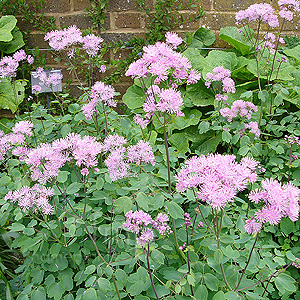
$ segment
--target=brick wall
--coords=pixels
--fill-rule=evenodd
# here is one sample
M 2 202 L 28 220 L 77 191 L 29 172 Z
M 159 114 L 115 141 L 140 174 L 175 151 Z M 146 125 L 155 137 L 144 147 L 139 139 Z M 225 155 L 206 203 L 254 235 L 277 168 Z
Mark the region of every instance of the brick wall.
M 214 30 L 217 35 L 220 28 L 226 26 L 230 26 L 235 24 L 235 14 L 238 10 L 243 9 L 256 2 L 255 0 L 200 0 L 197 4 L 206 12 L 205 16 L 196 22 L 189 21 L 189 17 L 195 17 L 195 10 L 190 9 L 190 0 L 181 0 L 181 10 L 179 11 L 187 21 L 183 24 L 177 27 L 176 31 L 184 36 L 186 31 L 194 31 L 201 26 L 206 26 Z M 141 35 L 146 29 L 147 20 L 145 14 L 138 10 L 136 0 L 109 0 L 108 12 L 104 26 L 105 30 L 101 34 L 104 39 L 108 42 L 121 40 L 126 41 L 132 37 L 137 35 Z M 82 29 L 86 29 L 92 25 L 91 21 L 87 15 L 86 9 L 89 7 L 89 0 L 46 0 L 43 10 L 46 17 L 51 16 L 55 17 L 56 27 L 61 28 L 75 24 Z M 28 42 L 28 46 L 32 48 L 38 46 L 44 49 L 48 47 L 48 44 L 44 42 L 42 33 L 31 27 L 31 25 L 23 22 L 19 19 L 19 27 L 24 30 L 29 28 L 31 32 Z M 55 68 L 62 67 L 54 59 L 53 54 L 45 50 L 48 66 Z M 297 16 L 292 23 L 285 27 L 290 31 L 297 32 L 299 28 L 299 16 Z M 124 79 L 121 83 L 117 84 L 116 88 L 119 92 L 123 93 L 129 85 L 128 79 Z M 153 11 L 155 0 L 144 0 L 145 6 Z M 113 58 L 121 53 L 116 54 L 111 50 L 109 56 Z M 69 76 L 66 70 L 63 70 L 64 78 L 68 78 Z M 221 41 L 217 41 L 215 46 L 224 46 Z M 267 3 L 273 0 L 266 0 Z M 71 79 L 75 82 L 75 77 Z M 263 1 L 257 1 L 258 3 Z

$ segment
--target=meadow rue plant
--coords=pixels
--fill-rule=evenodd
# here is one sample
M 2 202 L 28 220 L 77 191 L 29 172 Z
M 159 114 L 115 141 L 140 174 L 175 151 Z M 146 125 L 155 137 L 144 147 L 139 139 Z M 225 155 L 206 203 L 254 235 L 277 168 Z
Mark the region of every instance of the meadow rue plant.
M 33 111 L 18 117 L 15 123 L 1 121 L 0 142 L 1 167 L 0 174 L 0 227 L 11 235 L 10 247 L 22 251 L 23 262 L 4 286 L 0 281 L 0 298 L 4 289 L 10 290 L 16 299 L 49 299 L 82 300 L 99 299 L 174 300 L 201 299 L 205 300 L 298 299 L 299 295 L 299 205 L 299 117 L 297 83 L 293 76 L 298 74 L 299 68 L 293 49 L 283 49 L 279 56 L 280 36 L 268 31 L 257 37 L 249 27 L 241 29 L 241 33 L 235 28 L 220 29 L 220 37 L 231 42 L 237 48 L 226 51 L 201 51 L 194 45 L 213 36 L 207 28 L 200 28 L 183 47 L 183 40 L 175 33 L 167 32 L 166 41 L 144 47 L 141 57 L 129 67 L 127 74 L 136 80 L 123 97 L 123 101 L 128 107 L 122 116 L 113 110 L 117 105 L 115 88 L 90 77 L 86 85 L 80 81 L 81 92 L 80 103 L 71 104 L 64 116 L 47 114 L 37 103 L 32 105 Z M 96 63 L 102 40 L 92 35 L 84 36 L 77 27 L 73 26 L 63 30 L 51 32 L 46 37 L 53 49 L 64 52 L 70 66 L 76 66 L 76 60 L 84 58 L 91 68 L 103 72 L 102 62 Z M 239 23 L 256 22 L 259 27 L 264 22 L 272 28 L 283 20 L 269 4 L 257 4 L 237 14 Z M 280 1 L 279 5 L 285 20 L 298 9 L 297 2 Z M 22 52 L 16 58 L 25 58 Z M 186 48 L 182 54 L 179 47 Z

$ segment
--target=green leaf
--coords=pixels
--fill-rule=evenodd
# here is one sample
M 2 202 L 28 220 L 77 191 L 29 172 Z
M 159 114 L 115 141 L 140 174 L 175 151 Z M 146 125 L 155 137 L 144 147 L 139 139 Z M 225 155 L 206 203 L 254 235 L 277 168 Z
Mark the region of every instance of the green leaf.
M 25 44 L 23 39 L 23 35 L 21 31 L 20 31 L 18 27 L 16 27 L 12 30 L 11 34 L 13 35 L 13 39 L 11 41 L 7 42 L 1 42 L 0 40 L 0 50 L 4 52 L 9 54 L 14 52 L 18 50 L 24 46 Z
M 119 198 L 114 202 L 115 208 L 115 213 L 119 214 L 122 213 L 126 213 L 131 210 L 132 206 L 132 202 L 130 198 L 126 196 L 124 196 Z
M 90 265 L 88 266 L 87 266 L 84 272 L 84 274 L 89 275 L 95 272 L 96 268 L 96 266 L 94 265 Z
M 11 232 L 16 232 L 21 231 L 26 228 L 25 227 L 23 224 L 17 223 L 12 223 L 12 225 L 7 228 L 9 228 Z
M 0 180 L 0 187 L 9 186 L 7 185 L 11 182 L 11 178 L 10 177 L 5 175 L 6 176 L 1 177 Z
M 68 275 L 63 275 L 60 281 L 63 288 L 67 291 L 71 291 L 73 288 L 73 281 L 72 276 Z
M 0 86 L 0 108 L 6 109 L 10 109 L 13 113 L 15 113 L 17 109 L 19 104 L 24 100 L 25 96 L 25 90 L 26 82 L 24 81 L 19 80 L 12 83 L 7 79 L 1 79 Z
M 206 75 L 208 72 L 212 72 L 215 67 L 222 66 L 226 69 L 233 71 L 237 65 L 237 57 L 235 53 L 231 52 L 226 52 L 218 50 L 211 50 L 205 60 L 208 66 L 204 68 L 202 72 L 204 80 L 205 78 L 206 80 Z
M 222 136 L 221 133 L 220 133 L 215 136 L 213 136 L 206 140 L 200 145 L 197 148 L 197 149 L 201 154 L 205 154 L 206 155 L 209 153 L 213 153 L 216 151 L 217 147 L 221 141 Z
M 148 206 L 149 200 L 148 196 L 144 193 L 143 192 L 139 192 L 137 195 L 136 200 L 140 208 L 141 208 L 147 212 L 148 212 L 149 207 Z
M 67 181 L 68 175 L 71 173 L 67 171 L 59 171 L 59 173 L 57 177 L 57 181 L 61 183 L 63 183 Z
M 103 278 L 99 278 L 97 284 L 98 282 L 99 289 L 104 293 L 106 293 L 111 290 L 110 282 L 107 279 Z
M 205 61 L 204 57 L 201 54 L 199 50 L 192 47 L 188 47 L 182 54 L 189 59 L 190 63 L 191 63 L 193 68 L 199 71 L 203 71 L 202 70 L 207 64 Z
M 156 262 L 162 265 L 163 263 L 164 265 L 164 254 L 159 251 L 155 249 L 151 252 L 151 258 Z
M 7 15 L 9 16 L 2 16 L 0 20 L 0 41 L 4 42 L 8 42 L 12 40 L 13 39 L 13 35 L 11 33 L 12 29 L 13 30 L 17 23 L 17 19 L 13 16 L 11 15 Z
M 175 219 L 182 219 L 183 217 L 184 210 L 183 212 L 183 210 L 176 202 L 172 201 L 170 202 L 168 202 L 167 205 L 168 210 L 171 217 Z
M 243 299 L 236 293 L 238 292 L 229 291 L 231 292 L 227 292 L 225 295 L 225 299 L 230 300 L 239 300 Z
M 47 293 L 50 298 L 54 298 L 55 300 L 59 300 L 61 299 L 63 294 L 65 291 L 61 284 L 56 282 L 53 282 L 48 288 Z
M 195 106 L 199 106 L 201 107 L 210 105 L 214 105 L 215 97 L 214 92 L 213 94 L 212 90 L 207 88 L 202 80 L 201 80 L 196 83 L 197 84 L 189 85 L 186 88 L 186 93 L 184 94 L 184 98 L 190 99 L 190 100 Z
M 210 126 L 210 123 L 206 121 L 202 121 L 199 125 L 198 127 L 199 131 L 199 135 L 200 134 L 204 133 L 208 131 Z
M 123 96 L 122 101 L 123 99 L 124 104 L 126 104 L 129 109 L 134 109 L 142 107 L 146 98 L 146 97 L 142 89 L 136 85 L 132 85 L 132 86 L 128 88 L 126 92 Z
M 66 192 L 68 195 L 73 195 L 79 191 L 82 186 L 82 184 L 77 182 L 74 182 L 72 183 L 67 187 Z
M 240 257 L 240 254 L 238 250 L 233 250 L 231 246 L 229 244 L 227 247 L 223 249 L 224 254 L 228 257 L 234 259 L 236 259 Z
M 283 53 L 288 56 L 291 57 L 295 58 L 297 61 L 299 65 L 300 61 L 300 45 L 296 46 L 295 48 L 289 49 L 284 50 Z
M 290 219 L 286 218 L 283 218 L 280 223 L 280 227 L 281 231 L 287 235 L 293 232 L 295 232 L 295 228 L 294 221 L 293 223 Z
M 29 299 L 34 300 L 46 300 L 46 295 L 45 291 L 43 287 L 39 287 L 31 293 L 31 298 Z
M 220 292 L 216 293 L 212 299 L 213 300 L 226 300 L 225 296 L 223 291 L 218 291 Z
M 286 291 L 291 292 L 295 292 L 297 289 L 295 285 L 295 279 L 285 273 L 281 273 L 274 279 L 275 285 L 280 292 L 280 293 L 284 294 Z
M 221 249 L 217 249 L 214 254 L 214 259 L 216 263 L 217 264 L 221 264 L 223 259 L 223 253 Z
M 213 31 L 207 28 L 201 27 L 195 32 L 193 37 L 202 43 L 205 47 L 212 45 L 215 41 L 216 40 L 215 35 Z
M 128 276 L 127 277 L 127 273 L 122 269 L 117 269 L 115 272 L 116 279 L 124 285 L 126 285 Z
M 252 36 L 254 31 L 250 28 L 245 29 L 244 27 L 240 29 L 236 27 L 233 27 L 229 26 L 227 27 L 221 28 L 220 31 L 219 38 L 227 42 L 244 55 L 246 55 L 253 51 L 254 46 L 251 43 L 249 43 L 249 40 L 248 35 Z M 242 30 L 241 34 L 238 30 Z M 246 32 L 247 29 L 247 34 Z
M 206 285 L 210 290 L 214 291 L 218 291 L 219 282 L 217 278 L 213 275 L 209 273 L 205 273 L 204 276 L 204 281 Z
M 96 300 L 97 298 L 97 294 L 95 289 L 94 288 L 90 288 L 86 290 L 83 294 L 82 300 Z
M 199 286 L 195 293 L 195 298 L 198 300 L 207 300 L 208 298 L 208 292 L 206 286 L 202 285 L 200 286 Z
M 172 134 L 170 138 L 168 140 L 172 146 L 176 148 L 180 153 L 184 153 L 188 151 L 189 145 L 188 139 L 187 138 L 184 132 L 180 132 L 182 133 L 176 133 Z
M 222 140 L 225 142 L 230 143 L 230 142 L 232 138 L 232 134 L 231 136 L 230 132 L 227 131 L 223 131 L 222 134 Z
M 129 295 L 135 296 L 141 294 L 141 293 L 143 290 L 143 283 L 142 281 L 138 281 L 134 283 L 126 290 L 131 294 Z

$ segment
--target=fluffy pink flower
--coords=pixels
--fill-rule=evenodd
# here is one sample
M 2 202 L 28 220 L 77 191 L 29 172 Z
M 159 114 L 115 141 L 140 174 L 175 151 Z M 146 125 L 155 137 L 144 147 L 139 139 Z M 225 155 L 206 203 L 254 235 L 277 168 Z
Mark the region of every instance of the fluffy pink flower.
M 151 163 L 149 164 L 155 165 L 155 160 L 154 155 L 152 151 L 152 147 L 150 146 L 149 142 L 145 142 L 142 140 L 137 143 L 137 144 L 133 146 L 129 146 L 127 149 L 127 156 L 128 162 L 133 163 L 135 163 L 139 165 L 143 163 Z
M 249 194 L 249 199 L 256 204 L 263 201 L 263 205 L 262 209 L 256 212 L 256 219 L 261 223 L 269 223 L 272 225 L 278 224 L 283 217 L 288 217 L 294 222 L 298 220 L 299 214 L 299 200 L 300 190 L 291 183 L 283 185 L 276 180 L 272 179 L 266 179 L 261 182 L 262 190 L 257 189 L 253 191 Z
M 89 34 L 91 35 L 84 36 L 82 39 L 82 45 L 83 49 L 91 56 L 95 56 L 97 54 L 101 47 L 101 43 L 103 42 L 103 39 L 100 37 L 95 36 L 94 34 Z
M 83 105 L 82 110 L 83 113 L 88 120 L 92 118 L 92 115 L 96 112 L 96 108 L 99 103 L 103 103 L 108 106 L 112 107 L 116 107 L 117 103 L 113 98 L 115 94 L 115 90 L 112 86 L 104 84 L 103 82 L 98 81 L 92 86 L 91 91 L 90 100 L 87 104 Z
M 19 133 L 23 134 L 27 136 L 32 136 L 32 133 L 33 123 L 32 123 L 28 121 L 19 121 L 19 122 L 15 124 L 15 125 L 12 129 L 13 132 L 15 133 Z
M 73 26 L 66 28 L 62 30 L 57 30 L 49 32 L 46 34 L 44 40 L 49 42 L 50 47 L 57 51 L 64 50 L 68 49 L 71 46 L 82 42 L 82 35 L 80 29 L 73 25 Z
M 250 6 L 245 10 L 243 10 L 239 11 L 236 15 L 236 19 L 238 23 L 244 22 L 253 22 L 260 21 L 264 23 L 267 23 L 270 27 L 274 28 L 279 26 L 279 24 L 278 17 L 276 16 L 274 8 L 269 4 L 265 3 L 261 3 L 259 4 L 254 4 Z
M 202 201 L 206 202 L 216 209 L 220 209 L 224 207 L 226 203 L 234 201 L 238 191 L 244 190 L 249 182 L 253 183 L 256 179 L 255 171 L 253 168 L 255 163 L 249 164 L 244 162 L 240 163 L 236 163 L 234 155 L 229 155 L 211 154 L 207 156 L 202 155 L 198 157 L 195 156 L 187 160 L 175 178 L 177 182 L 176 188 L 178 192 L 183 192 L 190 188 L 198 189 L 197 195 Z
M 246 232 L 249 234 L 255 234 L 262 230 L 262 224 L 256 221 L 254 217 L 249 218 L 251 219 L 246 220 L 246 223 L 244 227 Z
M 32 209 L 34 213 L 35 212 L 40 212 L 47 215 L 52 214 L 53 206 L 49 204 L 49 198 L 54 195 L 54 189 L 45 187 L 38 184 L 36 184 L 32 187 L 25 186 L 20 189 L 13 192 L 10 191 L 5 197 L 5 200 L 9 200 L 15 202 L 19 205 L 21 209 L 26 210 Z
M 165 35 L 166 39 L 166 43 L 169 44 L 171 44 L 175 49 L 184 41 L 178 36 L 179 35 L 173 32 L 167 32 Z

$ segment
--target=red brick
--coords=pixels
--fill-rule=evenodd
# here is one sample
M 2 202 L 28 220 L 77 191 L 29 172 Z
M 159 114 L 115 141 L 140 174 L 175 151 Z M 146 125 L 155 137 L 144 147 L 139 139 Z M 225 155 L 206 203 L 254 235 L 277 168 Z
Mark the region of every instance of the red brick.
M 137 0 L 109 0 L 108 9 L 110 11 L 119 11 L 134 10 L 138 10 Z M 144 0 L 145 8 L 145 9 L 149 8 L 151 9 L 153 8 L 153 4 L 152 0 Z
M 73 0 L 74 11 L 82 11 L 87 10 L 90 6 L 90 1 L 86 0 Z
M 77 27 L 81 29 L 85 29 L 89 28 L 93 26 L 93 24 L 91 21 L 90 17 L 89 17 L 85 14 L 80 14 L 76 15 L 70 15 L 64 16 L 60 18 L 60 24 L 61 28 L 66 27 L 72 26 L 73 25 L 77 25 Z
M 246 0 L 248 1 L 242 0 L 215 0 L 213 4 L 214 10 L 221 12 L 224 11 L 231 11 L 238 12 L 239 10 L 243 10 L 247 8 L 251 5 L 258 2 L 255 0 Z
M 116 18 L 115 23 L 116 27 L 119 28 L 140 28 L 141 26 L 141 17 L 140 13 L 119 13 Z
M 235 14 L 226 14 L 218 13 L 212 12 L 214 13 L 206 13 L 204 17 L 200 19 L 200 24 L 201 26 L 205 26 L 213 30 L 220 30 L 220 28 L 228 26 L 235 26 Z
M 43 2 L 44 6 L 40 9 L 36 10 L 33 6 L 32 3 L 35 1 L 33 0 L 28 0 L 30 7 L 30 9 L 35 10 L 40 13 L 40 12 L 49 13 L 62 13 L 69 12 L 71 8 L 70 7 L 70 0 L 47 0 Z

